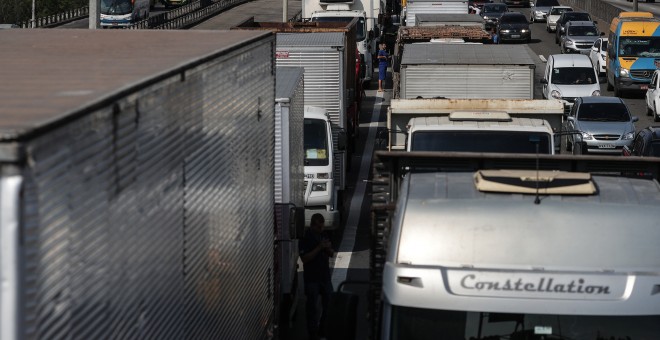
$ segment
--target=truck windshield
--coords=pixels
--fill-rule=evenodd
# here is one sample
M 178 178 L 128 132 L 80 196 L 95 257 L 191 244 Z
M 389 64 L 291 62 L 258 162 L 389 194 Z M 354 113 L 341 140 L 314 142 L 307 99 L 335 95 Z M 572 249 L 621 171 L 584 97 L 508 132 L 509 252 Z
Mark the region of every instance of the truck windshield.
M 397 340 L 453 339 L 496 340 L 504 339 L 537 340 L 599 340 L 622 339 L 631 340 L 660 339 L 660 315 L 611 316 L 607 315 L 570 315 L 494 313 L 436 310 L 394 306 L 392 312 L 391 335 L 390 339 Z
M 101 0 L 101 4 L 100 13 L 107 15 L 121 15 L 128 14 L 132 13 L 133 9 L 133 3 L 129 0 Z
M 356 29 L 356 41 L 358 42 L 363 41 L 366 37 L 366 22 L 364 18 L 360 16 Z M 313 17 L 312 20 L 314 22 L 344 22 L 348 23 L 354 19 L 354 17 L 336 17 Z
M 464 152 L 531 153 L 537 153 L 536 146 L 538 143 L 538 152 L 542 154 L 551 154 L 550 134 L 539 132 L 492 131 L 419 131 L 413 133 L 410 147 L 411 151 L 441 151 Z
M 304 119 L 304 148 L 305 156 L 304 160 L 306 166 L 327 166 L 329 163 L 329 157 L 328 138 L 326 126 L 326 122 L 319 119 Z
M 660 37 L 621 37 L 619 41 L 619 57 L 660 57 Z

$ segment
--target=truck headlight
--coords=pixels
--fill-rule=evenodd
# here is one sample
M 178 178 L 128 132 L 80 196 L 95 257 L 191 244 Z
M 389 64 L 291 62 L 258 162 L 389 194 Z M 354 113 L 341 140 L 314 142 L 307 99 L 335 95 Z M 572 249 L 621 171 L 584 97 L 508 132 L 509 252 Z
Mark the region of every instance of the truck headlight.
M 329 179 L 329 173 L 317 173 L 317 178 L 320 179 Z
M 630 75 L 629 70 L 625 69 L 621 69 L 619 73 L 620 73 L 620 77 L 630 77 Z
M 593 91 L 591 95 L 594 96 L 600 96 L 600 91 L 598 90 L 594 90 L 596 91 Z
M 622 138 L 622 140 L 632 140 L 634 137 L 634 130 L 633 132 L 629 132 L 624 134 Z
M 561 93 L 557 90 L 552 90 L 550 94 L 551 97 L 555 99 L 560 99 L 562 98 Z
M 315 192 L 322 191 L 326 191 L 327 186 L 326 183 L 314 183 L 312 186 L 312 191 Z
M 586 132 L 581 132 L 582 138 L 584 140 L 592 140 L 593 138 L 593 137 L 590 133 Z

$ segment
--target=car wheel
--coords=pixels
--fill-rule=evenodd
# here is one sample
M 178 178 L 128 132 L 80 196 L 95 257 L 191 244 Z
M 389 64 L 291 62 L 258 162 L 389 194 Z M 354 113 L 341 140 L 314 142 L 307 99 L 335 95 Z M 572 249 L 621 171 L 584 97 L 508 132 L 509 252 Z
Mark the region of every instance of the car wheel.
M 620 88 L 614 84 L 614 96 L 617 97 L 621 97 L 622 92 Z
M 555 37 L 555 43 L 559 45 L 560 43 L 559 39 L 558 38 L 556 34 Z
M 650 107 L 649 107 L 647 103 L 647 116 L 651 116 L 654 115 L 654 110 Z
M 654 122 L 660 122 L 660 116 L 658 115 L 657 106 L 654 105 Z
M 607 91 L 613 91 L 613 86 L 610 82 L 608 77 L 607 79 L 607 85 L 606 87 Z M 607 78 L 607 75 L 606 76 Z

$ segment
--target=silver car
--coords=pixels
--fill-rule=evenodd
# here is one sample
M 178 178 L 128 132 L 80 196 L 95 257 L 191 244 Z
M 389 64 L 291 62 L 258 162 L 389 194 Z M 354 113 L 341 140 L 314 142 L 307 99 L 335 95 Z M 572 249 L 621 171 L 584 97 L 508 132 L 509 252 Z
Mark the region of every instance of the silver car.
M 561 37 L 560 49 L 562 53 L 577 53 L 588 54 L 597 39 L 605 33 L 598 32 L 598 29 L 592 21 L 570 21 L 566 23 L 566 34 Z
M 631 116 L 626 104 L 619 97 L 600 96 L 596 97 L 580 97 L 576 99 L 575 103 L 568 116 L 566 126 L 569 133 L 567 137 L 566 150 L 578 154 L 596 153 L 603 154 L 621 154 L 623 147 L 631 145 L 635 134 L 634 122 L 638 121 L 638 117 Z
M 557 21 L 561 15 L 564 11 L 573 11 L 571 7 L 567 6 L 553 6 L 549 11 L 549 12 L 546 18 L 546 28 L 547 32 L 554 32 L 556 31 L 556 27 Z
M 551 7 L 560 5 L 558 0 L 537 0 L 531 7 L 530 12 L 530 16 L 529 20 L 531 23 L 536 22 L 545 22 Z

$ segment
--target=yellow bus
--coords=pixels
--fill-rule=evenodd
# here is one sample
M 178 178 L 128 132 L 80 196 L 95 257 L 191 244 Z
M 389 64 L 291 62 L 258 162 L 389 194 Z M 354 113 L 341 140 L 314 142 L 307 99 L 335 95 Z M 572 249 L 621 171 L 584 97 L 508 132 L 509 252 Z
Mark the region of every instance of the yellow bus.
M 644 91 L 647 89 L 654 71 L 660 67 L 660 20 L 654 18 L 653 14 L 648 12 L 623 12 L 611 22 L 609 34 L 609 43 L 606 67 L 607 81 L 607 90 L 614 90 L 616 96 L 621 96 L 622 90 L 640 90 Z

